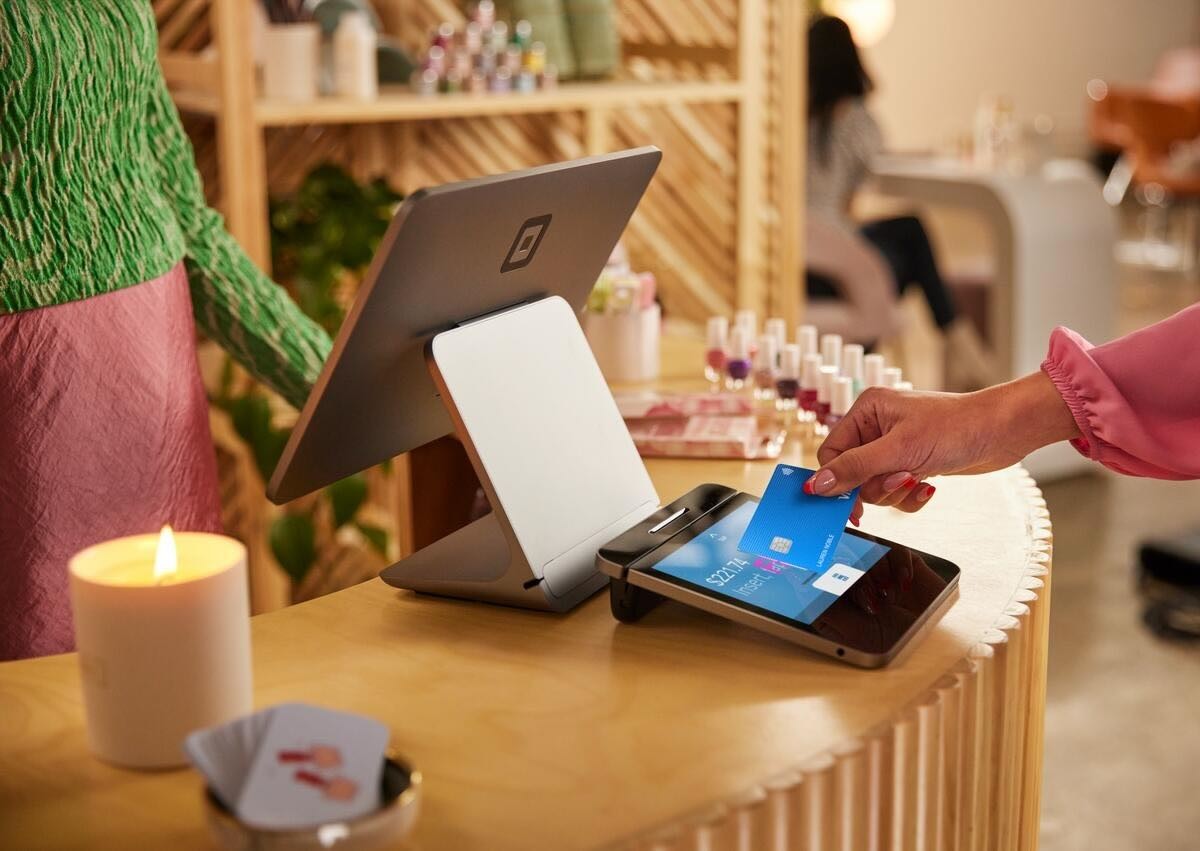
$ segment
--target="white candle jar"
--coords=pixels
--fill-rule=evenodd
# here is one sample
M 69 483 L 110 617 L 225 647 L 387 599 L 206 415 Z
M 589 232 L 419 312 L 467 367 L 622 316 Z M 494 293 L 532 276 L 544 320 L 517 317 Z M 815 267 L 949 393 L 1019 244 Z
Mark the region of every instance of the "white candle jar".
M 252 711 L 252 684 L 245 547 L 237 541 L 220 535 L 188 532 L 176 534 L 178 564 L 176 572 L 156 581 L 154 565 L 159 534 L 120 538 L 84 549 L 70 561 L 71 595 L 90 747 L 97 756 L 116 765 L 138 768 L 166 768 L 185 764 L 182 742 L 189 732 L 228 721 Z

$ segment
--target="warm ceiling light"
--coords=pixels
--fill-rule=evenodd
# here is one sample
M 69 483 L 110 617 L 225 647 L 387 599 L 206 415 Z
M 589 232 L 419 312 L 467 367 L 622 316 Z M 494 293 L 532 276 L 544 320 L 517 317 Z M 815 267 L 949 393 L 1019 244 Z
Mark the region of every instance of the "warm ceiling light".
M 869 47 L 878 43 L 889 31 L 894 19 L 895 9 L 894 0 L 822 0 L 821 7 L 824 13 L 842 18 L 849 27 L 856 44 L 861 47 Z

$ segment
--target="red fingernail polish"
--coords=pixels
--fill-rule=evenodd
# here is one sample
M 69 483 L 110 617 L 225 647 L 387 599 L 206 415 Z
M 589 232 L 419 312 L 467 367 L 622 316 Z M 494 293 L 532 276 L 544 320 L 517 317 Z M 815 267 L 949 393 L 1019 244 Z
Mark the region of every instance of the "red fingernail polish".
M 802 489 L 805 494 L 812 495 L 814 494 L 814 488 L 813 479 L 811 478 L 805 481 Z
M 856 528 L 860 526 L 860 521 L 856 516 L 851 515 L 849 519 L 850 521 Z
M 918 482 L 916 478 L 910 475 L 910 476 L 906 478 L 902 485 L 906 489 L 910 489 L 914 487 Z
M 928 501 L 932 497 L 936 490 L 936 487 L 932 485 L 926 484 L 922 490 L 918 494 L 917 499 L 922 502 Z

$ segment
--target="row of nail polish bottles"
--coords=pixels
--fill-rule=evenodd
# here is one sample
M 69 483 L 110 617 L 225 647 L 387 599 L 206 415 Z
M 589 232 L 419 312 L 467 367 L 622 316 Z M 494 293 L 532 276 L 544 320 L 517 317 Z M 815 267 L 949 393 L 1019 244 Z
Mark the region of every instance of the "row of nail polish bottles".
M 845 344 L 839 334 L 819 335 L 814 325 L 801 325 L 796 328 L 795 342 L 788 342 L 786 321 L 779 318 L 768 318 L 760 335 L 754 310 L 739 310 L 732 325 L 726 317 L 715 316 L 708 319 L 705 374 L 714 390 L 740 391 L 749 386 L 757 400 L 769 402 L 786 417 L 794 416 L 800 421 L 824 428 L 841 420 L 865 387 L 878 386 L 911 389 L 911 384 L 901 381 L 901 370 L 887 365 L 882 355 L 865 353 L 863 345 Z

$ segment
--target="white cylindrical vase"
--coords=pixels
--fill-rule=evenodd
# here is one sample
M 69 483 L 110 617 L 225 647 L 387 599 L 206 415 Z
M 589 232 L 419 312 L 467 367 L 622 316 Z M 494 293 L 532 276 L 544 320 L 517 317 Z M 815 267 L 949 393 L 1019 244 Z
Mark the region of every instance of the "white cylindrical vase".
M 583 326 L 588 342 L 606 380 L 612 382 L 628 382 L 652 380 L 658 377 L 661 309 L 658 303 L 644 309 L 629 313 L 603 313 L 583 312 Z

